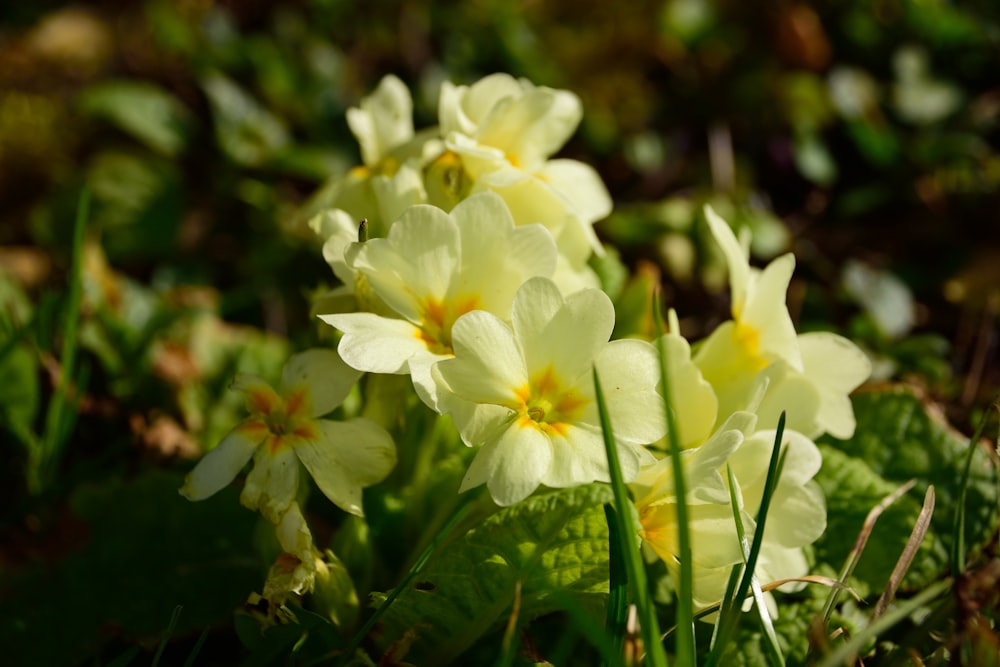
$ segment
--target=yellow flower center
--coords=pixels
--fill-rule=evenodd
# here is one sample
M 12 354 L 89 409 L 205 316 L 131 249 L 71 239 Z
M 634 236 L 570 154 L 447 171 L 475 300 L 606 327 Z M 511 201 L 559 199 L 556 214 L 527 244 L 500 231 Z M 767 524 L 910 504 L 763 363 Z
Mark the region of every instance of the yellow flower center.
M 565 435 L 570 424 L 578 419 L 581 408 L 588 402 L 587 398 L 570 388 L 566 388 L 551 366 L 529 380 L 528 384 L 515 391 L 519 403 L 515 406 L 518 416 L 518 423 L 523 427 L 535 428 L 549 435 Z
M 417 337 L 426 344 L 428 350 L 436 354 L 453 354 L 451 332 L 454 322 L 462 315 L 479 307 L 479 301 L 478 296 L 468 296 L 446 301 L 429 298 L 423 303 L 421 327 L 417 333 Z
M 760 339 L 759 332 L 753 327 L 738 321 L 733 330 L 734 339 L 738 346 L 745 354 L 751 366 L 756 370 L 760 370 L 768 366 L 769 362 L 760 354 Z

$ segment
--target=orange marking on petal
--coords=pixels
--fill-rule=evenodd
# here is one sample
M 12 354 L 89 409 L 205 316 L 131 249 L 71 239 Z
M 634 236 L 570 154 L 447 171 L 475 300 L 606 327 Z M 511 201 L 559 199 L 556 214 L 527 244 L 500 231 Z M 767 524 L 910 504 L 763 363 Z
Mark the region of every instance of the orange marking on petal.
M 249 389 L 246 393 L 247 399 L 252 407 L 253 411 L 265 414 L 271 413 L 276 407 L 278 402 L 278 398 L 274 392 L 268 388 L 263 387 Z
M 260 419 L 248 419 L 236 427 L 236 431 L 251 441 L 263 441 L 269 435 L 270 431 L 269 427 L 266 422 Z
M 272 455 L 276 454 L 287 445 L 287 436 L 272 433 L 266 440 L 267 451 Z
M 306 422 L 296 425 L 295 428 L 291 431 L 290 435 L 298 439 L 314 441 L 319 439 L 319 430 L 313 422 Z
M 526 384 L 521 387 L 514 390 L 515 395 L 522 405 L 526 405 L 531 397 L 531 388 L 529 384 Z
M 289 417 L 294 416 L 307 411 L 308 396 L 306 389 L 297 389 L 290 392 L 285 399 L 286 412 Z

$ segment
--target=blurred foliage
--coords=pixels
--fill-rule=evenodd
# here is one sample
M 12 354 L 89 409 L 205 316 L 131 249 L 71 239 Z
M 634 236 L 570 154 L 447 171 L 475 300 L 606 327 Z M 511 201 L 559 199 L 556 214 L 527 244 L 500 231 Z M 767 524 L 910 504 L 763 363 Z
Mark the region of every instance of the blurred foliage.
M 204 583 L 167 567 L 178 554 L 136 545 L 173 544 L 191 564 L 210 562 L 212 543 L 196 545 L 180 526 L 219 525 L 238 542 L 245 519 L 172 502 L 176 474 L 149 469 L 182 467 L 221 438 L 240 406 L 226 386 L 236 370 L 274 377 L 288 352 L 322 336 L 309 316 L 309 296 L 334 283 L 300 211 L 318 186 L 359 162 L 344 113 L 386 73 L 396 73 L 413 88 L 418 127 L 434 123 L 440 81 L 468 82 L 498 70 L 578 93 L 586 109 L 582 127 L 564 154 L 593 163 L 609 186 L 617 209 L 597 230 L 615 248 L 596 266 L 620 313 L 615 335 L 651 334 L 648 304 L 662 278 L 663 299 L 684 315 L 683 333 L 697 339 L 728 315 L 720 258 L 699 215 L 704 202 L 753 234 L 752 254 L 759 261 L 792 249 L 799 263 L 789 305 L 803 330 L 836 328 L 861 342 L 876 359 L 879 377 L 915 382 L 964 429 L 1000 389 L 1000 219 L 1000 61 L 1000 4 L 935 0 L 777 1 L 694 0 L 474 2 L 299 0 L 295 3 L 150 0 L 122 5 L 101 0 L 71 4 L 48 0 L 0 6 L 0 444 L 6 460 L 0 478 L 11 498 L 4 504 L 0 596 L 25 618 L 5 629 L 14 634 L 54 626 L 61 611 L 84 619 L 62 646 L 36 645 L 50 664 L 112 660 L 114 650 L 162 631 L 180 592 Z M 84 256 L 79 356 L 90 377 L 78 396 L 79 422 L 55 482 L 42 496 L 30 497 L 24 483 L 24 433 L 39 432 L 57 382 L 74 211 L 82 186 L 94 196 Z M 210 584 L 227 587 L 209 610 L 183 612 L 183 632 L 220 623 L 259 575 L 240 572 Z M 349 568 L 372 568 L 349 531 L 350 523 L 332 536 Z M 282 655 L 302 637 L 277 629 L 264 639 L 242 634 L 246 646 L 260 640 Z M 75 592 L 47 610 L 28 606 L 29 594 L 46 599 L 62 582 Z M 55 540 L 65 521 L 88 526 L 90 541 Z M 98 542 L 101 532 L 139 531 L 129 545 Z M 873 499 L 895 477 L 870 471 Z M 233 636 L 217 633 L 208 644 L 232 650 Z M 978 647 L 996 639 L 985 629 Z

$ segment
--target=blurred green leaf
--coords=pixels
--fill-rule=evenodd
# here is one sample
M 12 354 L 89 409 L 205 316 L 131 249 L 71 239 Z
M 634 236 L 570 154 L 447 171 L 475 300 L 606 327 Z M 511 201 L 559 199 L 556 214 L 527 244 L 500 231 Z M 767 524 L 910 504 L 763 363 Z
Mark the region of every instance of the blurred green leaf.
M 174 157 L 184 149 L 190 136 L 193 119 L 187 110 L 175 97 L 149 81 L 106 81 L 82 91 L 80 99 L 81 107 L 86 113 L 106 120 L 154 150 L 168 157 Z
M 217 139 L 222 150 L 237 164 L 255 167 L 263 165 L 290 144 L 290 137 L 284 122 L 265 108 L 235 83 L 220 73 L 213 73 L 203 78 L 202 85 L 212 108 Z

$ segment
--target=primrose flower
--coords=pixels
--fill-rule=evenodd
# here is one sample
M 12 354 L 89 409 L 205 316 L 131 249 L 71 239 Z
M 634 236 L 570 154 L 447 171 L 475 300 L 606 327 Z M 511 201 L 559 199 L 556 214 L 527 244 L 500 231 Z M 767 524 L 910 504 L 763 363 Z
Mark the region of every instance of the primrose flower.
M 642 465 L 656 461 L 643 445 L 663 436 L 662 400 L 655 390 L 659 375 L 655 351 L 650 344 L 636 340 L 608 341 L 614 325 L 614 309 L 608 297 L 600 290 L 586 289 L 564 298 L 552 280 L 534 277 L 521 287 L 514 298 L 511 325 L 489 312 L 475 310 L 460 317 L 451 329 L 455 358 L 437 362 L 431 375 L 463 402 L 444 404 L 444 411 L 451 413 L 466 445 L 480 447 L 461 484 L 461 492 L 485 483 L 497 504 L 511 505 L 531 495 L 540 485 L 561 488 L 610 479 L 594 392 L 592 370 L 596 367 L 606 398 L 625 480 L 633 479 Z
M 422 175 L 424 164 L 442 151 L 434 129 L 415 134 L 412 117 L 412 101 L 409 91 L 403 82 L 392 74 L 383 78 L 373 93 L 347 112 L 347 123 L 360 146 L 363 163 L 343 176 L 332 179 L 317 194 L 310 205 L 313 210 L 342 209 L 355 223 L 366 217 L 373 229 L 379 234 L 409 206 L 427 201 Z
M 439 105 L 440 132 L 447 150 L 437 159 L 454 165 L 456 155 L 462 167 L 460 173 L 472 182 L 467 186 L 472 193 L 490 189 L 502 196 L 510 208 L 517 224 L 541 223 L 550 229 L 566 262 L 559 274 L 587 274 L 585 262 L 592 251 L 603 252 L 591 225 L 611 212 L 611 199 L 599 176 L 587 164 L 567 159 L 549 159 L 572 135 L 582 118 L 582 104 L 573 93 L 534 85 L 505 74 L 493 74 L 470 86 L 443 84 Z M 593 284 L 592 278 L 577 276 L 577 284 Z
M 473 310 L 485 310 L 507 321 L 516 290 L 530 277 L 552 275 L 557 254 L 550 234 L 540 225 L 516 227 L 502 198 L 487 192 L 471 197 L 455 207 L 450 214 L 429 205 L 411 207 L 390 229 L 387 238 L 352 244 L 347 253 L 347 264 L 364 277 L 369 288 L 395 317 L 363 312 L 320 315 L 321 320 L 345 332 L 338 349 L 346 363 L 359 370 L 379 373 L 410 374 L 420 397 L 432 407 L 437 405 L 437 387 L 430 377 L 431 364 L 452 356 L 452 325 L 462 315 Z
M 231 482 L 251 458 L 255 460 L 241 495 L 241 503 L 251 509 L 257 509 L 274 524 L 280 524 L 297 496 L 301 462 L 326 497 L 343 510 L 360 516 L 362 489 L 384 479 L 396 463 L 395 447 L 389 434 L 368 420 L 357 418 L 337 422 L 318 418 L 340 405 L 360 375 L 331 350 L 313 349 L 290 357 L 283 370 L 280 393 L 258 377 L 242 374 L 235 378 L 232 388 L 245 395 L 250 416 L 233 430 L 201 460 L 188 476 L 180 493 L 191 500 L 203 500 Z
M 744 409 L 760 377 L 769 378 L 769 388 L 756 412 L 762 424 L 776 424 L 781 411 L 786 411 L 788 427 L 814 438 L 827 431 L 841 437 L 849 437 L 854 431 L 854 416 L 847 395 L 870 375 L 871 365 L 864 353 L 846 339 L 829 333 L 797 335 L 784 299 L 794 267 L 794 258 L 790 253 L 779 257 L 761 271 L 750 266 L 745 251 L 729 227 L 709 206 L 704 211 L 712 232 L 723 251 L 728 265 L 733 319 L 722 324 L 703 343 L 694 358 L 704 377 L 713 387 L 719 400 L 719 416 Z
M 757 418 L 752 412 L 735 412 L 704 444 L 683 452 L 694 577 L 694 599 L 696 607 L 707 607 L 723 598 L 731 567 L 743 560 L 730 501 L 728 470 L 732 470 L 741 519 L 748 536 L 754 533 L 775 434 L 773 430 L 756 431 Z M 787 455 L 769 510 L 762 547 L 755 574 L 764 583 L 781 579 L 801 577 L 809 571 L 802 548 L 818 539 L 826 528 L 826 508 L 822 492 L 813 480 L 821 465 L 821 456 L 815 444 L 801 433 L 785 430 L 782 446 Z M 679 550 L 676 514 L 678 500 L 673 483 L 672 459 L 666 458 L 641 472 L 633 486 L 637 490 L 640 534 L 647 546 L 664 561 L 674 577 L 679 573 Z M 798 585 L 789 583 L 785 588 L 794 590 Z

